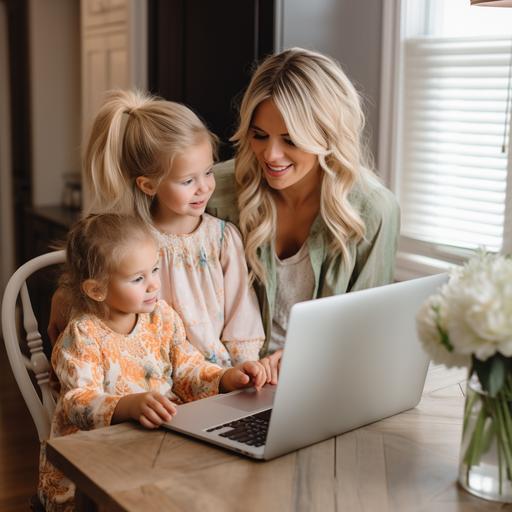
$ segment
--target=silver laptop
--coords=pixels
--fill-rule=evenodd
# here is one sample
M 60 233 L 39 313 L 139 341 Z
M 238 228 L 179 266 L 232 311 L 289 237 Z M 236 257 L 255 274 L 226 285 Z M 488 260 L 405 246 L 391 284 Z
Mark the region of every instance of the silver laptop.
M 447 274 L 431 276 L 341 295 L 294 304 L 291 310 L 278 386 L 267 385 L 257 393 L 253 388 L 220 395 L 178 406 L 178 414 L 165 427 L 258 459 L 270 459 L 395 414 L 415 406 L 421 398 L 429 361 L 418 340 L 415 327 L 415 316 L 423 301 L 447 281 Z

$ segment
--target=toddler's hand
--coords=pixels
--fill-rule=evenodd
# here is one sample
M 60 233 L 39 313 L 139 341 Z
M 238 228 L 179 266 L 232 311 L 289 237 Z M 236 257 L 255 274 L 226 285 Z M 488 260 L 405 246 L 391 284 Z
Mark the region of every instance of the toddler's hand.
M 266 382 L 272 384 L 277 384 L 279 375 L 280 365 L 283 351 L 281 348 L 272 354 L 261 359 L 260 362 L 263 366 L 265 370 L 266 374 Z
M 239 389 L 253 386 L 257 389 L 260 389 L 266 382 L 266 375 L 264 367 L 257 361 L 247 361 L 227 370 L 223 375 L 220 382 L 220 392 L 227 392 Z
M 170 399 L 155 391 L 132 394 L 124 397 L 119 401 L 114 413 L 114 418 L 118 421 L 124 421 L 131 419 L 138 421 L 141 425 L 149 429 L 157 428 L 164 422 L 170 422 L 177 411 L 176 406 Z

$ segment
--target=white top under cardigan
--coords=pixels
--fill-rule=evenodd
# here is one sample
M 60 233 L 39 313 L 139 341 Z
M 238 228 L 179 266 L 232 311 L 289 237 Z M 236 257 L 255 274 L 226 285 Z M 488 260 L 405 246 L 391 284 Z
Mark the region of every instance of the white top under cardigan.
M 268 349 L 270 353 L 284 347 L 289 318 L 290 309 L 295 303 L 312 299 L 314 290 L 315 280 L 314 275 L 309 256 L 308 244 L 304 243 L 299 251 L 290 257 L 282 260 L 275 256 L 276 267 L 277 289 L 273 315 L 271 335 Z

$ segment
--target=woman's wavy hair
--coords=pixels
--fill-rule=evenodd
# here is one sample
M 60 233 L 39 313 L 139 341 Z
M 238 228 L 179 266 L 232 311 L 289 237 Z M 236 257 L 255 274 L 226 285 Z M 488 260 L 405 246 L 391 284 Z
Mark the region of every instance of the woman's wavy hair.
M 159 98 L 137 90 L 115 90 L 107 92 L 105 100 L 93 122 L 84 156 L 84 174 L 88 196 L 91 200 L 87 213 L 99 213 L 112 212 L 137 215 L 151 224 L 151 209 L 153 197 L 142 192 L 136 184 L 136 177 L 143 176 L 149 178 L 156 187 L 168 173 L 175 157 L 183 154 L 187 149 L 209 139 L 215 158 L 218 138 L 207 129 L 197 115 L 184 105 Z
M 337 62 L 324 55 L 299 48 L 292 48 L 266 58 L 255 71 L 241 102 L 239 128 L 232 138 L 237 148 L 235 175 L 240 213 L 239 226 L 244 237 L 246 257 L 251 270 L 251 277 L 266 283 L 265 270 L 258 258 L 258 248 L 270 241 L 276 234 L 276 210 L 271 190 L 263 177 L 259 164 L 250 146 L 252 121 L 256 108 L 265 100 L 272 100 L 284 119 L 291 140 L 298 148 L 317 155 L 322 173 L 320 214 L 328 229 L 330 254 L 341 253 L 346 260 L 350 258 L 347 244 L 349 240 L 361 240 L 365 234 L 365 225 L 348 200 L 348 195 L 356 184 L 372 178 L 371 160 L 363 142 L 364 116 L 359 95 Z
M 86 294 L 83 288 L 83 283 L 89 279 L 95 280 L 103 287 L 108 287 L 111 275 L 115 271 L 123 257 L 135 247 L 146 241 L 154 241 L 156 250 L 157 245 L 150 230 L 144 220 L 136 216 L 110 213 L 97 215 L 91 214 L 74 224 L 68 234 L 66 244 L 66 261 L 64 270 L 59 283 L 66 291 L 66 296 L 69 297 L 72 316 L 88 313 L 104 318 L 108 310 L 108 306 L 102 301 L 95 301 Z

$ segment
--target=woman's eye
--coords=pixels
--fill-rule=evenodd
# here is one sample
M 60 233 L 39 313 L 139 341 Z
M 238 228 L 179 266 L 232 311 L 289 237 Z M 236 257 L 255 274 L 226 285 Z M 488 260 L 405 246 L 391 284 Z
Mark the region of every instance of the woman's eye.
M 287 145 L 294 147 L 296 147 L 296 146 L 291 139 L 285 138 L 284 141 Z
M 267 137 L 267 135 L 261 133 L 255 132 L 253 132 L 253 138 L 257 140 L 265 140 Z

